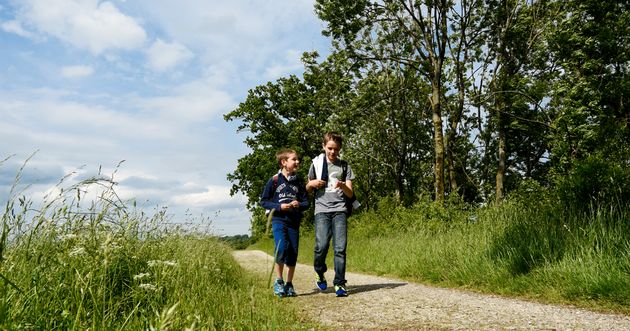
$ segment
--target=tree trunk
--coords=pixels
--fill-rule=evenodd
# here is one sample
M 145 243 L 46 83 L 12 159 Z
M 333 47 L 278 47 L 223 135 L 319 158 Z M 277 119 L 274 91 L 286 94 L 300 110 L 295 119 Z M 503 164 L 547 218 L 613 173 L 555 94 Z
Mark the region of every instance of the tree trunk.
M 434 169 L 435 179 L 435 201 L 442 202 L 444 201 L 445 184 L 444 181 L 444 161 L 445 153 L 444 146 L 443 127 L 441 115 L 441 104 L 440 97 L 441 91 L 439 78 L 432 81 L 432 88 L 431 103 L 433 114 L 432 118 L 434 126 L 435 159 L 435 165 Z
M 453 128 L 453 124 L 454 123 L 450 122 L 451 125 L 444 141 L 444 146 L 446 153 L 446 161 L 448 173 L 449 182 L 450 186 L 450 192 L 454 193 L 458 193 L 458 186 L 455 168 L 455 161 L 453 152 L 452 148 L 454 139 L 456 135 Z
M 503 108 L 498 108 L 497 113 L 498 139 L 498 166 L 496 176 L 496 203 L 500 203 L 503 199 L 504 189 L 504 180 L 506 169 L 506 137 L 505 130 L 504 126 L 502 122 L 502 117 L 500 111 Z

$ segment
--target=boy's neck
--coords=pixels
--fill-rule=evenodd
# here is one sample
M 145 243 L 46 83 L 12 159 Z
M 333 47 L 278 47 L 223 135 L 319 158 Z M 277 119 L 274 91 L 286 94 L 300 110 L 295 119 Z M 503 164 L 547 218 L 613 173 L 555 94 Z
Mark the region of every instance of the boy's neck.
M 288 170 L 283 168 L 281 171 L 285 178 L 289 178 L 287 177 L 294 174 L 294 172 L 289 172 Z

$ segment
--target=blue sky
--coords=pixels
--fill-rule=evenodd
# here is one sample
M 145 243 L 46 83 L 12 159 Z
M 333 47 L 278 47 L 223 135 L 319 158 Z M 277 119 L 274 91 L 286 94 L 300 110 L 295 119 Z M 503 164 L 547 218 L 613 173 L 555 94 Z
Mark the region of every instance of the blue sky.
M 226 174 L 234 170 L 238 159 L 249 152 L 242 142 L 245 135 L 236 133 L 236 123 L 225 123 L 222 116 L 243 101 L 249 89 L 290 74 L 300 75 L 303 69 L 300 59 L 302 52 L 316 50 L 327 56 L 330 42 L 321 35 L 322 25 L 313 12 L 313 0 L 218 1 L 212 0 L 110 0 L 0 0 L 0 160 L 7 158 L 0 166 L 0 201 L 4 202 L 19 166 L 32 154 L 20 181 L 32 199 L 39 199 L 64 176 L 73 173 L 68 183 L 102 172 L 110 175 L 120 161 L 124 161 L 113 178 L 119 183 L 115 191 L 124 199 L 136 199 L 144 208 L 167 207 L 174 220 L 184 219 L 185 214 L 210 216 L 216 234 L 249 234 L 249 214 L 246 210 L 244 196 L 230 197 Z

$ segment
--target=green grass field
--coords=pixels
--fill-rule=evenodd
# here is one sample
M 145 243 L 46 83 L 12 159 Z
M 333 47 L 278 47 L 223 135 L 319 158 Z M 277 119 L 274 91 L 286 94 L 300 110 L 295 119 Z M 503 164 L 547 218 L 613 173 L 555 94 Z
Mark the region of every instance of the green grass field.
M 0 238 L 0 329 L 17 329 L 198 330 L 288 330 L 316 328 L 288 301 L 275 299 L 267 285 L 267 279 L 245 273 L 231 257 L 231 248 L 204 229 L 204 220 L 193 220 L 197 228 L 169 226 L 165 210 L 157 210 L 154 215 L 147 215 L 121 202 L 112 190 L 109 181 L 93 180 L 60 191 L 37 206 L 25 197 L 14 197 L 4 205 Z M 630 314 L 630 225 L 627 208 L 599 209 L 585 213 L 566 211 L 543 204 L 508 203 L 499 206 L 470 211 L 437 207 L 431 203 L 419 204 L 411 208 L 391 207 L 352 216 L 349 227 L 348 270 L 357 272 L 398 277 L 411 281 L 563 304 L 572 304 L 596 310 Z M 299 260 L 311 267 L 314 241 L 312 230 L 302 232 Z M 272 240 L 268 237 L 252 246 L 272 254 Z M 95 185 L 103 189 L 92 200 L 82 195 Z M 332 267 L 332 251 L 328 261 Z
M 308 321 L 302 321 L 294 306 L 273 296 L 264 279 L 245 274 L 231 256 L 231 248 L 202 230 L 169 227 L 163 210 L 150 217 L 123 205 L 111 190 L 106 189 L 92 201 L 84 201 L 80 193 L 97 183 L 107 186 L 107 182 L 86 182 L 37 206 L 25 198 L 13 199 L 6 204 L 2 219 L 2 235 L 0 245 L 0 329 L 73 330 L 290 330 L 314 328 Z
M 348 271 L 397 277 L 407 280 L 447 287 L 451 287 L 559 304 L 570 304 L 600 311 L 611 311 L 630 314 L 630 221 L 627 210 L 602 210 L 587 214 L 571 214 L 541 206 L 527 206 L 516 203 L 506 203 L 500 207 L 486 208 L 473 212 L 455 212 L 429 205 L 420 205 L 409 209 L 397 208 L 390 210 L 360 214 L 352 217 L 349 224 L 348 258 Z M 312 266 L 314 235 L 310 230 L 301 233 L 299 262 Z M 268 238 L 251 247 L 271 253 L 274 246 Z M 327 261 L 332 267 L 332 250 Z

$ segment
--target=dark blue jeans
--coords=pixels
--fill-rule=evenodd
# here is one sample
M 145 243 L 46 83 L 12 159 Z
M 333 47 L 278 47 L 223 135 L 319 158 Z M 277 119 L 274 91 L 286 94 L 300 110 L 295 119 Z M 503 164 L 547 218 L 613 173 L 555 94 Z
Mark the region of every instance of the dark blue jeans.
M 326 258 L 329 249 L 331 237 L 332 241 L 334 254 L 334 263 L 335 277 L 333 283 L 335 285 L 345 285 L 346 281 L 345 277 L 346 265 L 347 231 L 347 217 L 345 212 L 330 212 L 326 213 L 319 213 L 314 216 L 315 228 L 314 266 L 316 273 L 322 275 L 327 271 Z
M 276 255 L 275 262 L 280 264 L 284 264 L 291 267 L 296 266 L 299 246 L 299 228 L 290 227 L 283 223 L 272 222 L 272 229 L 274 238 Z

